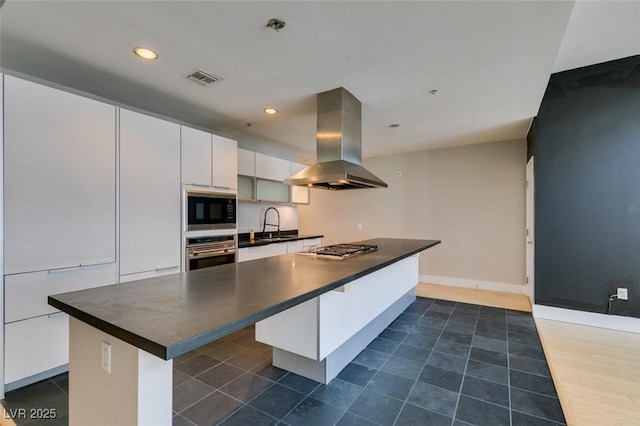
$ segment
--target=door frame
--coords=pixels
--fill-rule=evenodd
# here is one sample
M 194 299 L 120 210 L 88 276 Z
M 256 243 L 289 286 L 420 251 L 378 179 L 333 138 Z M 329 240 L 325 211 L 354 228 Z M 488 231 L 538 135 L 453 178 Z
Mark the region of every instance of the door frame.
M 526 293 L 530 299 L 532 306 L 535 304 L 535 233 L 534 229 L 535 225 L 535 190 L 534 167 L 534 157 L 532 156 L 527 163 L 525 173 L 526 173 L 525 220 L 526 227 L 525 238 L 525 275 Z

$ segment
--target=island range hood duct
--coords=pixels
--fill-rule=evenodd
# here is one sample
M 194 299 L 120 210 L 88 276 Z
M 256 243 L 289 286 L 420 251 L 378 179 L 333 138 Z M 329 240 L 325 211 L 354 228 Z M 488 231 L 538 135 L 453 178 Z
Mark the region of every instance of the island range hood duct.
M 308 167 L 288 178 L 284 182 L 290 185 L 305 186 L 334 190 L 387 187 L 388 185 L 376 176 L 361 166 L 361 103 L 349 92 L 344 87 L 317 94 L 317 163 Z

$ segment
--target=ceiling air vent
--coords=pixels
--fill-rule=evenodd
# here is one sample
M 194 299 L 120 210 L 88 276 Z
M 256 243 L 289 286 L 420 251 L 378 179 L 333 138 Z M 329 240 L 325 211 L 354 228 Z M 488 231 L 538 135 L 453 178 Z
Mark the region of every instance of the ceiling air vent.
M 198 69 L 184 77 L 201 85 L 206 86 L 212 83 L 223 80 L 221 77 L 215 76 L 200 69 Z

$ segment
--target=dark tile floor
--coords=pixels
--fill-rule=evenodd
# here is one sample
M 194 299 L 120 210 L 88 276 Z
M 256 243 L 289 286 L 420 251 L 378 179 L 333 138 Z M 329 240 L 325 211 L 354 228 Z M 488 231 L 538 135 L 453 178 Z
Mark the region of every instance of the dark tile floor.
M 174 425 L 376 425 L 511 425 L 564 425 L 564 418 L 531 315 L 514 311 L 424 298 L 419 298 L 364 350 L 327 386 L 271 366 L 271 348 L 254 340 L 251 326 L 174 360 Z M 59 407 L 57 422 L 66 425 L 66 379 L 64 375 L 7 395 L 3 405 L 8 408 L 43 407 Z M 18 420 L 16 424 L 36 424 Z

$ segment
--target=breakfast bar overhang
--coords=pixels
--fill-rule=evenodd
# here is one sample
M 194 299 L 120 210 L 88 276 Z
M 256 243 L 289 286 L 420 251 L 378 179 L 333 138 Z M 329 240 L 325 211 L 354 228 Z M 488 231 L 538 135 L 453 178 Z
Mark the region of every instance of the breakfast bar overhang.
M 418 253 L 441 243 L 436 240 L 378 238 L 359 242 L 378 246 L 378 251 L 344 260 L 336 260 L 292 254 L 120 284 L 50 296 L 49 304 L 70 315 L 69 420 L 71 425 L 130 424 L 170 425 L 172 420 L 172 359 L 256 322 L 256 339 L 274 346 L 274 365 L 322 382 L 328 382 L 415 299 L 415 287 L 418 282 Z

